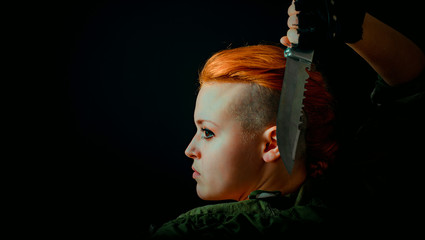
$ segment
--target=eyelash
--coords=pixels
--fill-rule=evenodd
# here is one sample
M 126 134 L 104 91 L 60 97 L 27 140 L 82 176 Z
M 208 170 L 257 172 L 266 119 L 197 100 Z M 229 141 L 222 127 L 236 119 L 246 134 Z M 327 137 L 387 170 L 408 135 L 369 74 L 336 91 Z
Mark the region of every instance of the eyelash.
M 203 139 L 207 139 L 207 140 L 215 136 L 215 134 L 210 130 L 206 128 L 202 128 L 201 131 L 202 129 L 203 135 L 201 136 Z M 207 133 L 208 135 L 208 136 L 206 135 Z

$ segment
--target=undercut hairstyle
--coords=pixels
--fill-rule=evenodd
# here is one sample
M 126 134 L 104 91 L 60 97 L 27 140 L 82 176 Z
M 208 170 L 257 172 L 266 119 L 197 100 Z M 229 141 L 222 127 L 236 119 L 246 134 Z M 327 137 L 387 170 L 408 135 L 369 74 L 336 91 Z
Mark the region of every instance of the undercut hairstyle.
M 229 106 L 229 110 L 241 123 L 242 128 L 251 136 L 263 132 L 266 128 L 276 125 L 277 114 L 286 63 L 283 47 L 271 45 L 253 45 L 219 51 L 208 59 L 199 75 L 200 87 L 208 83 L 244 83 L 249 85 L 248 91 Z M 314 71 L 307 71 L 308 75 L 303 110 L 307 119 L 305 136 L 306 142 L 306 157 L 307 169 L 311 176 L 319 176 L 328 168 L 328 164 L 334 161 L 338 145 L 334 137 L 334 123 L 333 98 L 327 90 L 326 84 L 321 74 Z
M 248 87 L 246 91 L 233 102 L 229 104 L 228 110 L 241 124 L 243 130 L 246 134 L 244 140 L 248 140 L 256 136 L 261 133 L 266 129 L 276 124 L 277 114 L 280 96 L 280 91 L 264 87 L 254 83 L 247 83 Z

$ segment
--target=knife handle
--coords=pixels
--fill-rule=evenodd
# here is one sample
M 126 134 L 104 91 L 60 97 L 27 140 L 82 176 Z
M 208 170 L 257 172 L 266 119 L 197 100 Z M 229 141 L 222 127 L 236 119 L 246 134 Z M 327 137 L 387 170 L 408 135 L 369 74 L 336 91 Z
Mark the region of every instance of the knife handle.
M 309 63 L 312 63 L 313 59 L 314 51 L 312 50 L 303 50 L 296 48 L 287 48 L 284 52 L 284 56 L 288 58 L 289 57 L 296 60 Z

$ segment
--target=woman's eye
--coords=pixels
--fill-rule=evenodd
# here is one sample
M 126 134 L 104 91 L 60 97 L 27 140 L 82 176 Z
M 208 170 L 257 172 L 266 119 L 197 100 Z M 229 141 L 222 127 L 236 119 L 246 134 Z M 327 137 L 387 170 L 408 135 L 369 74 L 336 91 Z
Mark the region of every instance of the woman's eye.
M 203 133 L 202 138 L 207 139 L 214 137 L 214 133 L 208 129 L 204 128 L 202 129 Z

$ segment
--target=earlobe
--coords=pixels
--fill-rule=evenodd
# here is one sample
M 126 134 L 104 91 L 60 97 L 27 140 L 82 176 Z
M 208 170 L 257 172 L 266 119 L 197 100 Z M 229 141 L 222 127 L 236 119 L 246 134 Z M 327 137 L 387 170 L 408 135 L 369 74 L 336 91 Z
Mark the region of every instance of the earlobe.
M 266 162 L 272 162 L 280 159 L 280 154 L 277 143 L 276 128 L 276 126 L 272 126 L 265 131 L 263 136 L 264 141 L 263 160 Z
M 263 160 L 266 162 L 272 162 L 280 159 L 280 152 L 279 152 L 277 147 L 273 149 L 268 151 L 263 154 Z

